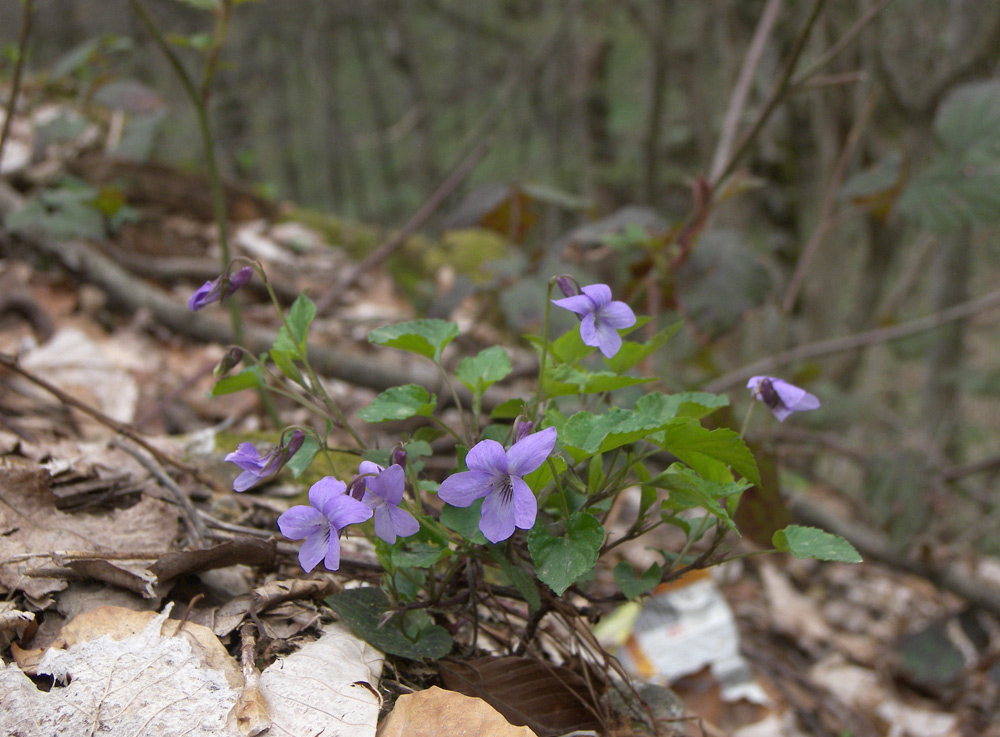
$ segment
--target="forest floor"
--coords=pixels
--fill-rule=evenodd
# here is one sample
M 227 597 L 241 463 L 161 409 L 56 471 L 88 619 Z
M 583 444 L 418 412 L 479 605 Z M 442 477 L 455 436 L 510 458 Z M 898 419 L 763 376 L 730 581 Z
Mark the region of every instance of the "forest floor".
M 202 624 L 201 657 L 225 673 L 242 709 L 233 734 L 249 734 L 272 723 L 271 734 L 294 733 L 288 703 L 321 698 L 296 679 L 297 697 L 283 696 L 269 668 L 310 643 L 325 642 L 335 617 L 322 598 L 351 580 L 376 580 L 369 569 L 377 560 L 363 541 L 349 540 L 344 553 L 357 567 L 303 576 L 292 545 L 278 536 L 274 521 L 303 491 L 288 475 L 242 496 L 230 491 L 234 468 L 221 460 L 242 440 L 269 436 L 257 396 L 246 392 L 208 399 L 228 335 L 224 312 L 189 314 L 185 302 L 195 287 L 218 273 L 206 192 L 181 173 L 139 165 L 128 171 L 136 187 L 125 194 L 140 217 L 109 239 L 57 237 L 58 221 L 36 234 L 0 232 L 0 536 L 0 649 L 7 679 L 17 669 L 46 685 L 39 666 L 49 648 L 70 651 L 114 630 L 113 640 L 143 632 L 153 614 L 173 605 L 169 616 L 191 629 Z M 598 635 L 632 667 L 637 680 L 668 685 L 684 705 L 660 704 L 663 732 L 751 737 L 812 735 L 917 737 L 1000 736 L 1000 626 L 992 613 L 918 574 L 873 561 L 851 566 L 771 556 L 734 562 L 713 577 L 688 578 L 598 625 Z M 365 336 L 374 327 L 413 317 L 413 309 L 382 265 L 365 272 L 314 325 L 313 340 L 331 356 L 329 390 L 349 415 L 371 402 L 379 387 L 348 379 L 352 365 L 421 380 L 406 360 L 373 354 Z M 238 253 L 261 260 L 283 297 L 307 290 L 320 299 L 352 261 L 314 228 L 280 219 L 272 205 L 232 192 L 233 242 Z M 365 677 L 348 674 L 342 691 L 366 683 L 371 701 L 362 722 L 336 734 L 372 734 L 377 716 L 401 695 L 443 683 L 434 663 L 382 663 L 379 656 L 355 641 L 354 662 Z M 189 684 L 169 692 L 175 721 L 149 734 L 199 734 L 188 722 L 200 692 Z M 250 336 L 277 329 L 264 295 L 249 288 L 241 298 Z M 471 298 L 450 315 L 468 329 L 463 340 L 493 345 L 501 334 L 470 320 L 482 307 Z M 96 733 L 126 733 L 99 699 L 115 694 L 109 674 L 86 716 Z M 35 193 L 20 180 L 16 189 L 1 181 L 0 203 L 8 214 Z M 75 170 L 90 186 L 99 189 L 114 163 L 93 160 Z M 420 717 L 427 734 L 447 734 L 448 707 L 437 705 Z M 1000 563 L 975 560 L 976 574 L 1000 588 Z M 161 691 L 188 673 L 177 666 L 153 679 Z M 41 690 L 22 706 L 61 713 Z M 279 401 L 277 410 L 288 424 L 307 421 L 300 411 Z M 66 190 L 47 216 L 74 217 Z M 349 659 L 341 649 L 315 658 L 324 665 Z M 77 661 L 65 666 L 71 682 L 87 680 Z M 531 353 L 511 345 L 515 363 L 531 364 Z M 113 607 L 147 613 L 126 627 L 120 610 Z

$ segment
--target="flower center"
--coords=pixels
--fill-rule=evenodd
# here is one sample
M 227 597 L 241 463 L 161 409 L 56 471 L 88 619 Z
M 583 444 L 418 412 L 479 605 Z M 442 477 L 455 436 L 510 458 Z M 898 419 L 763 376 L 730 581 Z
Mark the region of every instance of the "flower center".
M 509 475 L 504 475 L 495 489 L 499 494 L 502 502 L 506 504 L 511 501 L 513 494 L 513 486 L 511 478 Z

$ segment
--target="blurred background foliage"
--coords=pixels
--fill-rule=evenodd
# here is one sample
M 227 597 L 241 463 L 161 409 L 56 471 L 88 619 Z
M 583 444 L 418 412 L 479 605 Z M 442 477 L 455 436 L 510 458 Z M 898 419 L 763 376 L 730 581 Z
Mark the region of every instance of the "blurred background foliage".
M 900 325 L 993 292 L 1000 260 L 1000 5 L 972 0 L 743 0 L 260 0 L 235 7 L 209 100 L 226 178 L 303 208 L 299 216 L 361 254 L 378 244 L 377 228 L 400 225 L 478 145 L 488 144 L 486 155 L 425 231 L 396 256 L 395 271 L 422 311 L 442 317 L 467 293 L 492 289 L 510 328 L 534 317 L 524 313 L 553 267 L 615 283 L 638 307 L 659 313 L 650 330 L 683 317 L 687 324 L 659 369 L 667 386 L 731 390 L 746 382 L 739 368 L 798 346 Z M 1000 548 L 996 524 L 1000 379 L 993 300 L 961 320 L 891 341 L 874 336 L 862 349 L 829 351 L 773 369 L 823 397 L 823 410 L 751 436 L 807 479 L 824 479 L 866 510 L 898 545 L 928 531 L 945 539 Z M 195 117 L 172 70 L 123 0 L 38 0 L 29 50 L 29 71 L 45 83 L 25 95 L 60 94 L 89 110 L 116 111 L 126 121 L 112 153 L 204 170 Z M 148 8 L 192 70 L 211 41 L 213 0 L 150 0 Z M 21 17 L 18 3 L 0 3 L 0 45 L 13 49 Z M 731 105 L 753 50 L 754 34 L 769 13 L 774 20 L 746 77 L 745 105 Z M 444 266 L 460 275 L 445 295 L 431 277 Z M 74 121 L 59 118 L 49 136 L 69 135 Z M 736 135 L 726 136 L 727 110 L 733 107 Z M 5 53 L 0 73 L 9 74 L 13 55 Z

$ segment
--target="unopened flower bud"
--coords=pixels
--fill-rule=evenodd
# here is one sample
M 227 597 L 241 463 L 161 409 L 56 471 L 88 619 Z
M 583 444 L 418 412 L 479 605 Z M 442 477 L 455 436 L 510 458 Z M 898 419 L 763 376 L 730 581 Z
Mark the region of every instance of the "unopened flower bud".
M 402 447 L 393 449 L 391 457 L 391 465 L 400 465 L 405 471 L 407 459 L 407 453 Z
M 533 423 L 526 419 L 519 418 L 515 421 L 514 432 L 514 443 L 518 442 L 531 434 L 533 427 Z
M 232 347 L 226 354 L 213 371 L 213 377 L 219 378 L 225 375 L 238 365 L 241 361 L 243 356 L 243 349 L 236 347 Z
M 760 397 L 766 406 L 772 409 L 778 405 L 780 399 L 770 379 L 764 378 L 758 385 L 757 390 Z
M 363 498 L 366 486 L 368 476 L 360 475 L 362 476 L 356 476 L 349 486 L 349 495 L 360 501 Z
M 304 443 L 305 435 L 302 430 L 296 429 L 292 434 L 285 446 L 285 457 L 286 461 L 295 455 Z
M 566 275 L 561 275 L 556 278 L 556 284 L 566 298 L 578 295 L 579 294 L 579 290 L 573 278 Z
M 250 282 L 254 271 L 252 266 L 245 266 L 230 276 L 228 290 L 226 296 L 230 296 L 238 289 L 244 286 Z

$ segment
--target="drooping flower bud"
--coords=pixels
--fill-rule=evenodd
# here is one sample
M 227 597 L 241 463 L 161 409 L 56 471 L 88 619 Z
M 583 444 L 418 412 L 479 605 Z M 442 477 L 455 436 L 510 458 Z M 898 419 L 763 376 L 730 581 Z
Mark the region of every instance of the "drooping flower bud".
M 773 409 L 777 406 L 780 401 L 779 397 L 773 386 L 772 381 L 768 378 L 764 378 L 758 385 L 757 390 L 760 397 L 766 406 Z
M 514 428 L 514 443 L 518 442 L 531 434 L 533 427 L 533 423 L 522 416 L 516 420 Z
M 400 465 L 405 471 L 407 459 L 407 453 L 401 446 L 392 450 L 391 460 L 391 464 Z
M 367 477 L 363 475 L 355 477 L 351 483 L 348 492 L 350 496 L 358 500 L 362 499 L 365 493 L 366 487 Z
M 227 374 L 234 368 L 239 365 L 244 354 L 243 348 L 237 347 L 233 347 L 228 351 L 220 362 L 213 371 L 213 377 L 219 378 Z
M 285 453 L 284 458 L 285 462 L 294 456 L 304 443 L 305 435 L 302 430 L 296 429 L 294 431 L 286 444 L 284 449 Z
M 565 297 L 573 297 L 580 293 L 575 280 L 571 277 L 566 275 L 561 275 L 556 278 L 556 284 Z

